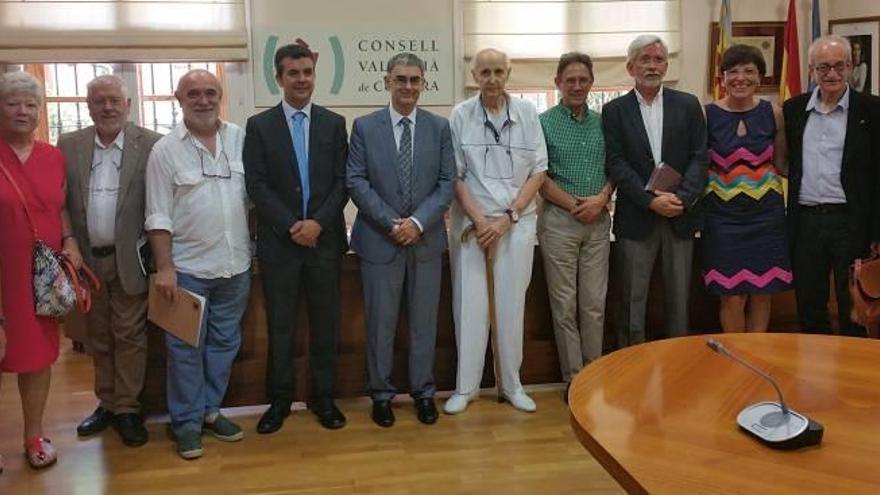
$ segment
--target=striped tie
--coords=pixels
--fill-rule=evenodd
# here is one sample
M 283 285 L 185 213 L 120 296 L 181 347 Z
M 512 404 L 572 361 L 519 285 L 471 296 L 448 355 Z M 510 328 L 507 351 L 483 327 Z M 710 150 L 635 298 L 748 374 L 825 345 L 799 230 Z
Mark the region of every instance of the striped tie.
M 399 176 L 402 193 L 402 205 L 403 211 L 402 216 L 406 217 L 410 215 L 412 206 L 412 177 L 413 173 L 412 166 L 412 141 L 410 121 L 406 116 L 399 122 L 402 127 L 402 132 L 398 154 Z

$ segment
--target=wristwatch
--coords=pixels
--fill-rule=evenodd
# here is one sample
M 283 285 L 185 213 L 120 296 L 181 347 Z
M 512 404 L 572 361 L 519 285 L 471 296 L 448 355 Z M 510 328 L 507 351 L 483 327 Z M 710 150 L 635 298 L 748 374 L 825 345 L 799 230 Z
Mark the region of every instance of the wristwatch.
M 513 223 L 517 223 L 519 220 L 519 215 L 517 211 L 513 209 L 509 208 L 505 210 L 505 212 Z

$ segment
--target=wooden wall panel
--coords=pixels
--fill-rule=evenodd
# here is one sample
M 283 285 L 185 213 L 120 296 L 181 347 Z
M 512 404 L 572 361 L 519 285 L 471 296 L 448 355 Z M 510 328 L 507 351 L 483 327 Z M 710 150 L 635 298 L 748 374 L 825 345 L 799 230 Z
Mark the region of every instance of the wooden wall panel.
M 337 396 L 342 397 L 367 396 L 366 347 L 360 273 L 357 255 L 349 254 L 343 259 L 342 278 L 342 296 L 343 302 L 337 372 Z M 263 290 L 259 268 L 255 268 L 249 306 L 244 318 L 242 347 L 234 367 L 225 403 L 229 406 L 251 405 L 265 403 L 265 380 L 267 337 Z M 524 357 L 521 374 L 523 384 L 552 383 L 561 381 L 540 249 L 536 247 L 532 281 L 528 291 L 524 336 Z M 454 389 L 456 374 L 456 355 L 448 259 L 444 257 L 443 275 L 434 371 L 438 390 Z M 146 409 L 153 412 L 164 411 L 165 358 L 163 331 L 151 327 L 149 338 L 150 353 L 146 385 L 143 397 Z M 703 290 L 699 266 L 699 244 L 695 248 L 691 306 L 691 333 L 718 332 L 718 300 Z M 307 323 L 305 303 L 301 307 L 295 354 L 296 398 L 304 401 L 308 395 Z M 652 278 L 646 325 L 649 338 L 661 338 L 663 330 L 662 282 L 658 263 Z M 620 308 L 619 287 L 613 271 L 618 255 L 612 244 L 612 267 L 606 312 L 605 341 L 606 354 L 616 348 L 616 316 Z M 778 331 L 790 331 L 796 328 L 793 292 L 774 295 L 771 328 Z M 394 382 L 401 393 L 407 393 L 407 335 L 404 310 L 402 311 L 395 348 Z M 491 357 L 487 351 L 482 387 L 491 387 L 493 383 Z

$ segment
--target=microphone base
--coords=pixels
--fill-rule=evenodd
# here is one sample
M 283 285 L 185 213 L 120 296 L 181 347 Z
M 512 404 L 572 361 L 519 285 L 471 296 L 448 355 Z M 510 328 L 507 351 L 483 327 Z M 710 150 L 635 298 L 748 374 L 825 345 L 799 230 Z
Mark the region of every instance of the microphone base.
M 762 402 L 750 406 L 741 411 L 737 417 L 737 423 L 742 430 L 753 436 L 768 447 L 783 450 L 790 450 L 819 444 L 823 436 L 824 430 L 822 425 L 790 409 L 787 414 L 783 413 L 781 405 L 776 402 Z

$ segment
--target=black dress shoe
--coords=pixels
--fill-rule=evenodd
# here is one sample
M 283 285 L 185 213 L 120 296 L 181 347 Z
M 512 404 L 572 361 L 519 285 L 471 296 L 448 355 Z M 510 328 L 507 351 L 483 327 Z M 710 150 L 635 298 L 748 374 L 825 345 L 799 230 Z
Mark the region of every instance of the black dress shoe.
M 428 425 L 436 423 L 438 419 L 438 411 L 435 405 L 433 398 L 420 398 L 415 400 L 415 406 L 417 413 L 418 420 L 422 423 Z
M 393 426 L 395 419 L 392 409 L 390 400 L 386 400 L 382 401 L 373 401 L 372 412 L 371 417 L 376 424 L 381 427 L 389 427 Z
M 316 416 L 319 422 L 324 428 L 331 429 L 339 429 L 345 426 L 346 422 L 346 418 L 332 401 L 326 404 L 319 406 L 309 407 Z
M 257 426 L 257 432 L 261 434 L 270 434 L 279 430 L 282 426 L 285 420 L 290 414 L 290 404 L 277 403 L 273 403 L 260 419 Z
M 98 407 L 93 413 L 82 421 L 77 427 L 77 434 L 80 436 L 90 436 L 99 433 L 107 428 L 112 422 L 114 415 L 112 412 L 102 407 Z
M 126 446 L 133 447 L 138 447 L 147 443 L 148 439 L 148 433 L 144 425 L 143 419 L 137 414 L 131 413 L 123 413 L 116 415 L 113 421 L 113 427 L 121 437 L 122 441 Z

